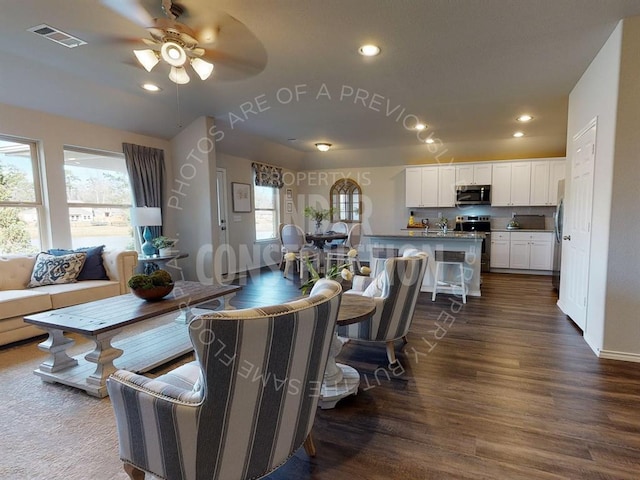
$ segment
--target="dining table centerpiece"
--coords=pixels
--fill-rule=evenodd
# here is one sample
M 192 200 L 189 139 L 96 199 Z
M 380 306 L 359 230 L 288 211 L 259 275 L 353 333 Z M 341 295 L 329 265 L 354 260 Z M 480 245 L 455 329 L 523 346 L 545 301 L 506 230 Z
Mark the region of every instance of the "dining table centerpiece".
M 322 221 L 330 219 L 333 213 L 333 208 L 325 209 L 317 209 L 311 206 L 304 207 L 304 213 L 305 217 L 311 218 L 315 223 L 315 233 L 317 234 L 322 233 Z
M 131 277 L 128 281 L 128 285 L 132 293 L 139 298 L 149 301 L 156 301 L 160 300 L 170 293 L 174 287 L 174 283 L 169 272 L 159 269 L 150 274 L 138 274 Z

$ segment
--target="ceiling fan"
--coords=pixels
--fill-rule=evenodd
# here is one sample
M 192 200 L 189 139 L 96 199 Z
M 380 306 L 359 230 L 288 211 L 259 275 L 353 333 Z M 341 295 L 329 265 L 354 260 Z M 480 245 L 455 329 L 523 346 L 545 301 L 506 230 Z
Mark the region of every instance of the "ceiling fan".
M 147 29 L 150 37 L 141 39 L 148 49 L 134 49 L 134 54 L 142 66 L 149 72 L 162 61 L 170 67 L 169 77 L 175 84 L 186 84 L 190 79 L 186 66 L 190 66 L 203 81 L 209 78 L 215 70 L 215 78 L 222 80 L 236 80 L 253 76 L 261 72 L 266 66 L 267 55 L 263 45 L 247 27 L 235 18 L 225 13 L 212 11 L 205 0 L 184 0 L 180 3 L 170 0 L 101 0 L 102 4 L 131 21 Z M 186 18 L 190 25 L 181 22 L 182 18 Z

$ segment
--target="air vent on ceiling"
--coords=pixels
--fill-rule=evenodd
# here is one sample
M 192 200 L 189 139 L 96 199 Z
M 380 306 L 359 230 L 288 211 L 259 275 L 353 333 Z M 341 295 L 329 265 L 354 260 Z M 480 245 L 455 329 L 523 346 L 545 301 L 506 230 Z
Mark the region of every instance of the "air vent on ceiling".
M 41 24 L 30 28 L 27 30 L 44 37 L 52 41 L 69 48 L 73 48 L 78 46 L 87 44 L 87 42 L 72 36 L 60 30 L 45 24 Z

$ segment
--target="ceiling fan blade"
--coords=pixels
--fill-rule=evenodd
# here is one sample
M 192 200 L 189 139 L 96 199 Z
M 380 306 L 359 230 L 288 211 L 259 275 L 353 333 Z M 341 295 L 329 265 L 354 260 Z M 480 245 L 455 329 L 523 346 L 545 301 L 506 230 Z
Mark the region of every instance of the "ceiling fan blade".
M 120 15 L 145 28 L 153 25 L 154 21 L 153 17 L 149 13 L 137 0 L 100 0 L 103 5 Z
M 155 40 L 147 38 L 141 38 L 142 42 L 146 44 L 148 46 L 153 49 L 157 49 L 161 46 L 159 42 Z
M 215 23 L 207 23 L 207 26 L 194 28 L 199 42 L 199 47 L 205 47 L 205 53 L 201 58 L 213 63 L 216 67 L 214 77 L 224 80 L 236 80 L 258 75 L 266 66 L 268 56 L 263 44 L 251 31 L 248 27 L 234 17 L 222 12 L 209 12 L 212 19 L 215 14 Z M 208 42 L 203 33 L 213 30 L 218 32 L 213 42 Z

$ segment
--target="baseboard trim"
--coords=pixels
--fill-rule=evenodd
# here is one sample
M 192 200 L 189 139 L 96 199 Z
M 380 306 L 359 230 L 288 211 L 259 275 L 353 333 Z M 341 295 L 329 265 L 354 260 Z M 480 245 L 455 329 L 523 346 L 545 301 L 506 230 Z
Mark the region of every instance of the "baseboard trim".
M 600 358 L 616 360 L 631 362 L 640 363 L 640 354 L 636 353 L 623 352 L 607 350 L 602 349 L 604 350 L 600 350 L 599 355 Z

